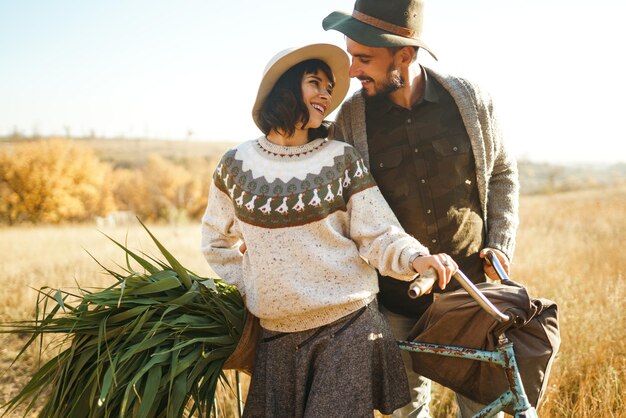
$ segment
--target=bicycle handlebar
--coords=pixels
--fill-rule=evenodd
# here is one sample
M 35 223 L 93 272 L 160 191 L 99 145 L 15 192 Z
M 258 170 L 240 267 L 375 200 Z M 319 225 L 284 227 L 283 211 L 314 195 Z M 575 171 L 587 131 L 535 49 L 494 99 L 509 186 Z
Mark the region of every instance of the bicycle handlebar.
M 483 293 L 459 270 L 453 276 L 468 293 L 484 310 L 498 322 L 505 322 L 511 318 L 502 312 L 489 301 Z
M 501 282 L 505 282 L 510 280 L 502 265 L 497 257 L 493 251 L 487 250 L 486 257 L 489 262 L 494 268 Z
M 492 317 L 499 322 L 505 322 L 511 318 L 502 312 L 490 302 L 480 290 L 458 269 L 453 276 L 475 301 Z M 410 297 L 415 299 L 424 294 L 432 287 L 437 279 L 436 271 L 430 267 L 425 274 L 418 277 L 410 284 L 408 292 Z M 510 280 L 496 256 L 492 251 L 487 251 L 487 259 L 492 265 L 496 271 L 501 281 L 505 281 Z
M 430 267 L 425 274 L 421 275 L 412 281 L 409 287 L 408 292 L 410 298 L 416 299 L 424 294 L 433 287 L 438 277 L 438 276 L 434 268 Z

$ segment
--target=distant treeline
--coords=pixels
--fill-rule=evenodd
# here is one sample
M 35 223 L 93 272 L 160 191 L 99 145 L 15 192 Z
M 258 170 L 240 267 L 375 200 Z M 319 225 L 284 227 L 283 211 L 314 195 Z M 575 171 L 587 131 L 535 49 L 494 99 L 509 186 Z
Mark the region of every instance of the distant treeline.
M 86 138 L 76 139 L 54 138 L 32 138 L 13 136 L 0 139 L 0 224 L 13 225 L 21 223 L 50 224 L 69 222 L 88 222 L 104 218 L 121 219 L 137 216 L 146 221 L 198 220 L 204 210 L 211 176 L 219 158 L 234 143 L 216 142 Z M 626 164 L 575 166 L 540 164 L 522 160 L 518 162 L 522 194 L 542 194 L 619 185 L 626 185 Z
M 11 225 L 22 223 L 43 224 L 53 224 L 69 222 L 85 222 L 117 212 L 132 213 L 146 221 L 196 219 L 200 217 L 205 207 L 212 172 L 220 155 L 193 157 L 175 162 L 157 154 L 141 155 L 136 166 L 130 167 L 116 166 L 114 162 L 101 160 L 93 149 L 82 141 L 62 139 L 10 141 L 0 146 L 0 223 Z
M 518 167 L 522 194 L 548 194 L 579 190 L 596 189 L 626 185 L 626 163 L 608 164 L 578 164 L 562 165 L 543 163 L 539 163 L 523 160 L 519 160 Z

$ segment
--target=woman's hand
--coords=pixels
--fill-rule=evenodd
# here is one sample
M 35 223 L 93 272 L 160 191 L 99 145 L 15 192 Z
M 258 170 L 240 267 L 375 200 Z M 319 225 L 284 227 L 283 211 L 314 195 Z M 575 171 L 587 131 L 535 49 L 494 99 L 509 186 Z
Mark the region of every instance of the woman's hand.
M 456 271 L 458 270 L 458 265 L 450 256 L 444 253 L 421 256 L 415 258 L 413 261 L 412 266 L 415 271 L 421 275 L 425 274 L 427 270 L 431 267 L 436 271 L 439 281 L 438 280 L 439 286 L 443 291 Z M 426 294 L 430 293 L 433 289 L 431 288 Z

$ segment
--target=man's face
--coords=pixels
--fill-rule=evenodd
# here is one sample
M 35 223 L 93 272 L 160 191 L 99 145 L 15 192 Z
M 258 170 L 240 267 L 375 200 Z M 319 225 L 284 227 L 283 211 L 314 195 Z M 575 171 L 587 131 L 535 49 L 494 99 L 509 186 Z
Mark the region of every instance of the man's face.
M 396 64 L 395 56 L 389 48 L 370 47 L 360 44 L 346 37 L 347 46 L 347 50 L 352 57 L 350 72 L 350 77 L 358 78 L 361 82 L 365 95 L 370 96 L 385 95 L 394 91 L 401 87 L 404 83 Z

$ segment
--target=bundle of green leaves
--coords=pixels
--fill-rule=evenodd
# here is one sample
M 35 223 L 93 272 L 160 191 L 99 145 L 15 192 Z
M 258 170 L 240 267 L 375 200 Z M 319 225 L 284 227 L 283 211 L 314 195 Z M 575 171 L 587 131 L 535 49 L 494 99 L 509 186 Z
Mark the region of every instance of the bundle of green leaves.
M 222 366 L 237 345 L 246 319 L 246 312 L 242 298 L 237 289 L 218 280 L 199 277 L 181 265 L 146 228 L 148 233 L 167 261 L 162 261 L 142 253 L 136 253 L 111 238 L 125 252 L 126 266 L 121 273 L 102 267 L 117 280 L 111 287 L 95 291 L 80 290 L 79 294 L 47 288 L 39 289 L 35 321 L 21 321 L 2 325 L 1 333 L 33 334 L 17 356 L 16 362 L 36 340 L 43 344 L 43 335 L 55 333 L 55 341 L 61 344 L 61 352 L 45 363 L 31 378 L 28 384 L 6 404 L 4 415 L 16 410 L 17 405 L 26 405 L 26 414 L 45 400 L 39 416 L 50 417 L 174 417 L 207 415 L 213 402 L 217 383 L 226 381 Z M 141 267 L 134 270 L 132 259 Z

